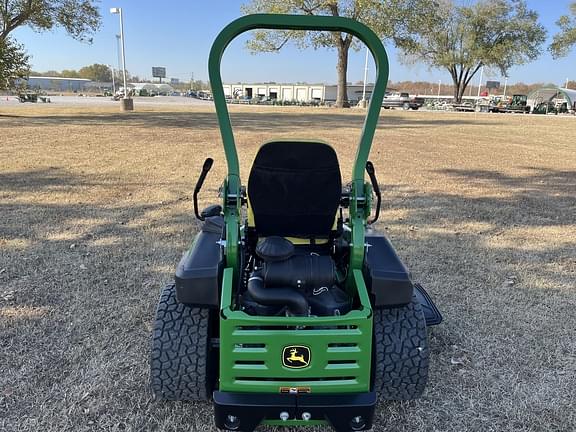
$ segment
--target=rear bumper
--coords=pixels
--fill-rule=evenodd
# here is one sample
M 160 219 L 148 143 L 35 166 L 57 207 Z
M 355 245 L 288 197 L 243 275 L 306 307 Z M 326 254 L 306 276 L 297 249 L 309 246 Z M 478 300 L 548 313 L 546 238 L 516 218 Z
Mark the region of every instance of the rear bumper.
M 251 432 L 262 422 L 292 426 L 296 425 L 317 424 L 322 421 L 329 424 L 338 432 L 371 429 L 377 396 L 375 392 L 330 395 L 326 394 L 319 395 L 301 394 L 232 393 L 215 391 L 213 397 L 215 412 L 215 423 L 218 428 Z M 281 413 L 287 413 L 287 420 L 281 421 Z

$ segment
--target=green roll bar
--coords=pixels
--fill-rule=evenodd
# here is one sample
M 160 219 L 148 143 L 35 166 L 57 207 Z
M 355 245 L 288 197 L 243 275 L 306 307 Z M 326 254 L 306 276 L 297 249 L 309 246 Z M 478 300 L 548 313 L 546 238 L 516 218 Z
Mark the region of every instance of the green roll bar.
M 227 225 L 237 224 L 241 205 L 240 192 L 241 187 L 238 157 L 223 88 L 220 70 L 223 53 L 231 41 L 240 34 L 255 29 L 288 30 L 303 30 L 345 32 L 357 37 L 365 43 L 375 59 L 377 76 L 358 146 L 352 174 L 351 206 L 350 207 L 353 245 L 351 257 L 351 268 L 360 268 L 364 255 L 364 224 L 369 212 L 367 192 L 372 190 L 364 185 L 364 173 L 376 127 L 388 79 L 389 66 L 386 52 L 378 36 L 369 28 L 360 22 L 343 17 L 295 15 L 255 14 L 242 17 L 230 23 L 217 36 L 212 46 L 209 57 L 209 76 L 228 168 L 228 175 L 224 183 L 224 211 Z M 238 231 L 231 226 L 227 226 L 226 251 L 227 265 L 237 268 Z

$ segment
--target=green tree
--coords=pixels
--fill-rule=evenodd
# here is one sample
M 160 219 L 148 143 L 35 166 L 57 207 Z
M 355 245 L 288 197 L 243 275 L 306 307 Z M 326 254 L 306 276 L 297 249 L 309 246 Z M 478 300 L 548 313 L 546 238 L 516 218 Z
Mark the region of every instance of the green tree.
M 196 91 L 205 90 L 210 88 L 209 83 L 210 82 L 205 82 L 201 80 L 195 80 L 190 83 L 191 90 Z
M 69 70 L 65 69 L 64 71 L 63 69 L 59 76 L 66 78 L 81 78 L 81 77 L 79 72 L 75 70 Z
M 415 26 L 418 16 L 414 11 L 422 9 L 422 5 L 431 3 L 431 0 L 251 0 L 249 4 L 242 6 L 242 12 L 246 14 L 257 13 L 269 13 L 344 16 L 362 22 L 368 26 L 383 38 L 395 38 L 406 33 L 410 27 Z M 254 31 L 252 38 L 246 43 L 251 52 L 277 52 L 290 41 L 294 42 L 296 46 L 303 49 L 307 47 L 337 49 L 337 93 L 336 106 L 347 106 L 347 78 L 348 56 L 350 48 L 355 49 L 360 49 L 359 41 L 350 34 L 338 32 L 269 31 Z
M 560 27 L 561 31 L 553 37 L 553 41 L 549 48 L 554 58 L 559 58 L 567 55 L 572 47 L 576 44 L 576 2 L 573 2 L 570 6 L 571 16 L 565 15 L 561 16 L 559 20 L 555 23 Z
M 23 46 L 15 42 L 10 38 L 6 38 L 0 41 L 0 89 L 10 89 L 15 87 L 18 83 L 22 84 L 22 80 L 28 79 L 30 69 L 29 62 L 28 64 L 29 57 L 24 50 Z
M 79 77 L 89 79 L 94 81 L 103 82 L 108 82 L 112 81 L 112 77 L 111 70 L 107 65 L 103 64 L 92 64 L 92 65 L 84 67 L 79 70 Z
M 396 43 L 406 56 L 404 62 L 422 62 L 433 68 L 447 69 L 454 82 L 454 100 L 460 103 L 468 85 L 473 77 L 482 66 L 498 69 L 502 75 L 506 76 L 509 69 L 515 65 L 524 64 L 537 58 L 546 37 L 546 31 L 538 21 L 537 13 L 528 9 L 524 0 L 481 0 L 473 4 L 465 4 L 457 3 L 453 0 L 438 0 L 436 5 L 419 11 L 422 21 L 420 27 L 412 27 L 409 32 L 395 39 Z
M 30 71 L 28 65 L 29 56 L 25 54 L 23 47 L 12 42 L 9 38 L 10 33 L 21 26 L 27 26 L 39 32 L 50 30 L 56 27 L 62 27 L 76 40 L 91 42 L 90 34 L 98 29 L 100 25 L 100 16 L 94 0 L 2 0 L 0 4 L 0 41 L 2 51 L 0 53 L 0 64 L 13 64 L 26 65 L 26 70 Z M 20 59 L 15 59 L 17 55 L 21 55 Z
M 28 26 L 37 31 L 51 30 L 55 27 L 63 27 L 69 35 L 78 40 L 91 42 L 90 34 L 98 29 L 100 25 L 100 16 L 95 0 L 5 0 L 0 2 L 0 40 L 6 39 L 11 32 L 22 26 Z
M 49 70 L 47 71 L 39 74 L 42 76 L 51 77 L 61 77 L 61 72 L 60 72 L 53 70 Z

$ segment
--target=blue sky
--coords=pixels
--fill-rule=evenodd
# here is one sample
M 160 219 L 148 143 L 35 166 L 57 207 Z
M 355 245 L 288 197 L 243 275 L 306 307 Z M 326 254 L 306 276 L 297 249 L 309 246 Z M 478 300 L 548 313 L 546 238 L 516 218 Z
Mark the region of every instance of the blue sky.
M 118 15 L 109 14 L 110 7 L 122 7 L 124 12 L 127 70 L 141 77 L 151 77 L 151 66 L 163 66 L 167 68 L 167 76 L 188 81 L 193 73 L 195 79 L 207 80 L 207 57 L 212 42 L 219 31 L 228 23 L 241 15 L 240 6 L 245 0 L 218 0 L 204 1 L 174 0 L 161 3 L 144 0 L 102 0 L 100 4 L 103 22 L 101 29 L 95 34 L 92 46 L 72 40 L 62 29 L 38 34 L 27 28 L 17 29 L 13 34 L 18 41 L 24 44 L 31 55 L 33 68 L 38 71 L 72 69 L 95 63 L 118 64 L 118 58 L 115 35 L 119 33 Z M 245 37 L 239 37 L 229 46 L 222 63 L 223 82 L 254 82 L 261 81 L 294 82 L 300 81 L 336 83 L 336 56 L 334 51 L 310 49 L 302 52 L 293 47 L 285 47 L 281 53 L 252 55 L 244 47 Z M 544 82 L 563 84 L 567 78 L 576 81 L 576 47 L 567 58 L 555 61 L 546 52 L 534 63 L 511 69 L 509 82 Z M 450 82 L 449 75 L 441 70 L 430 70 L 424 65 L 404 66 L 399 62 L 396 50 L 388 43 L 387 48 L 390 60 L 390 79 L 394 81 L 413 80 Z M 555 22 L 559 16 L 568 12 L 568 6 L 572 0 L 529 0 L 528 5 L 539 13 L 541 21 L 549 31 L 549 39 L 556 31 Z M 364 52 L 350 52 L 348 80 L 353 82 L 363 80 Z M 496 72 L 483 78 L 499 80 L 500 76 Z M 369 65 L 369 81 L 373 80 L 374 67 Z

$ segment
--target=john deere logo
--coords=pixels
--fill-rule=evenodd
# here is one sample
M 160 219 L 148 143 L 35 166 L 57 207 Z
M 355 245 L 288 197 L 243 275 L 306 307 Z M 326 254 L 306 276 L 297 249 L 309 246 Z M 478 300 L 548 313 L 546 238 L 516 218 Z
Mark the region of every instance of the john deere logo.
M 284 366 L 288 368 L 302 368 L 307 367 L 310 363 L 311 355 L 309 347 L 303 346 L 288 346 L 283 349 L 282 360 Z

